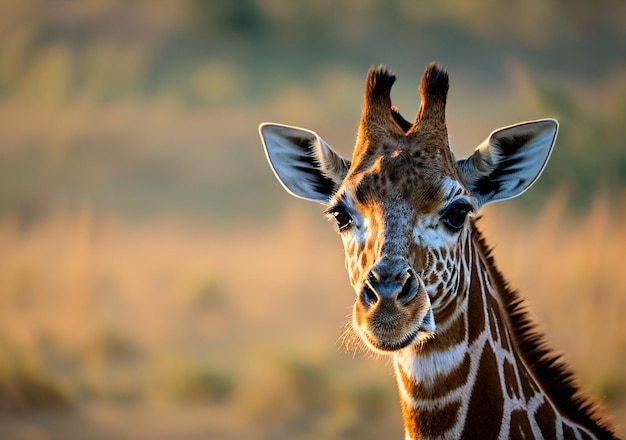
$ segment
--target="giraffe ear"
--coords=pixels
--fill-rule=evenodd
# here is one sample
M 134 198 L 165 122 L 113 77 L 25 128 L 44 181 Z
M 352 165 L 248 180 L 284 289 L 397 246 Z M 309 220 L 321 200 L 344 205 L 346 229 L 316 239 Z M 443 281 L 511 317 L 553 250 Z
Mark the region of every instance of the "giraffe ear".
M 295 196 L 303 199 L 325 203 L 330 199 L 339 187 L 351 164 L 333 150 L 321 137 L 314 132 L 306 129 L 273 123 L 264 123 L 260 125 L 259 130 L 268 160 L 277 178 L 288 192 Z
M 470 192 L 479 207 L 490 202 L 512 198 L 521 194 L 527 190 L 541 174 L 551 153 L 556 137 L 558 129 L 558 122 L 553 119 L 542 119 L 534 121 L 525 122 L 496 130 L 480 145 L 476 149 L 470 157 L 457 161 L 460 178 L 462 182 Z

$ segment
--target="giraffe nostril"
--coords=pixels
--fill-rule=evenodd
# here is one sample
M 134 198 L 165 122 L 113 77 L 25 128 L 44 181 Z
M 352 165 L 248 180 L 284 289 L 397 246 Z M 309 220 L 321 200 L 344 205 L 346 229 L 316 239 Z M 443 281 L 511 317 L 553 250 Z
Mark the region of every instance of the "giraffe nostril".
M 401 302 L 406 302 L 410 301 L 413 297 L 416 290 L 415 288 L 414 277 L 412 271 L 408 271 L 402 288 L 397 297 L 397 300 Z
M 374 291 L 369 285 L 370 284 L 366 283 L 362 291 L 361 298 L 361 300 L 364 306 L 369 307 L 376 304 L 378 301 L 378 296 Z

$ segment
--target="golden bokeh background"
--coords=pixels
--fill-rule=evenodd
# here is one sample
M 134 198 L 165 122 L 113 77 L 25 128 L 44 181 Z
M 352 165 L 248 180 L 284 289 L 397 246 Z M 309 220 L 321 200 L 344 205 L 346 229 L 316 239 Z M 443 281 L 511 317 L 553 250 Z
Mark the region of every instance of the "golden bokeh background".
M 256 126 L 271 120 L 314 129 L 345 156 L 351 152 L 359 118 L 364 77 L 369 65 L 386 64 L 399 75 L 391 97 L 409 120 L 420 105 L 416 87 L 426 63 L 436 59 L 448 68 L 451 84 L 447 111 L 451 142 L 458 157 L 466 155 L 495 128 L 528 119 L 555 116 L 561 123 L 556 149 L 540 181 L 520 199 L 487 207 L 479 224 L 491 241 L 500 269 L 528 300 L 528 306 L 553 347 L 564 354 L 588 394 L 599 398 L 616 423 L 619 435 L 626 436 L 626 272 L 624 262 L 626 229 L 626 7 L 622 1 L 442 1 L 430 4 L 409 1 L 181 0 L 22 0 L 3 4 L 0 19 L 0 437 L 15 439 L 130 439 L 211 438 L 220 439 L 401 438 L 403 433 L 390 360 L 342 349 L 341 337 L 354 297 L 344 267 L 341 243 L 317 206 L 289 197 L 278 184 L 265 160 Z

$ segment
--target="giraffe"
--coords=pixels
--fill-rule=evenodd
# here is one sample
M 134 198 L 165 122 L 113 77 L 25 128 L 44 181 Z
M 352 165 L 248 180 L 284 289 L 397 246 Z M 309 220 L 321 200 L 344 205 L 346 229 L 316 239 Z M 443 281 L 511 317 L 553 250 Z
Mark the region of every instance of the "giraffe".
M 449 86 L 447 71 L 434 62 L 426 68 L 419 89 L 422 101 L 414 122 L 407 122 L 391 103 L 390 92 L 396 76 L 384 66 L 368 70 L 362 113 L 352 160 L 343 158 L 312 130 L 267 122 L 258 127 L 266 154 L 274 173 L 287 191 L 297 197 L 326 204 L 325 214 L 335 221 L 344 246 L 346 267 L 357 297 L 352 312 L 352 327 L 363 343 L 373 351 L 392 355 L 406 438 L 500 438 L 564 438 L 569 439 L 614 438 L 614 434 L 595 404 L 581 397 L 571 371 L 549 348 L 531 320 L 518 293 L 511 289 L 496 267 L 489 248 L 476 225 L 476 213 L 484 204 L 516 197 L 528 189 L 544 169 L 556 139 L 559 124 L 553 119 L 542 119 L 504 127 L 491 133 L 468 158 L 456 160 L 450 148 L 444 112 Z

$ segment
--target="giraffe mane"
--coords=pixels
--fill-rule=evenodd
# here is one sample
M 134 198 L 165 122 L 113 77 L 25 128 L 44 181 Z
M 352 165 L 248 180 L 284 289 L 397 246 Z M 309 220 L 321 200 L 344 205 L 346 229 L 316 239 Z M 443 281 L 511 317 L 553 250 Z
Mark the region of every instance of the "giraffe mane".
M 508 322 L 513 341 L 521 357 L 546 393 L 561 412 L 573 421 L 583 426 L 601 438 L 615 438 L 615 434 L 609 426 L 609 422 L 600 405 L 596 402 L 583 395 L 574 375 L 563 359 L 562 355 L 557 353 L 550 347 L 545 337 L 531 317 L 521 295 L 510 284 L 496 266 L 491 248 L 476 225 L 478 218 L 472 222 L 474 242 L 485 259 L 497 291 L 502 301 L 504 313 Z

